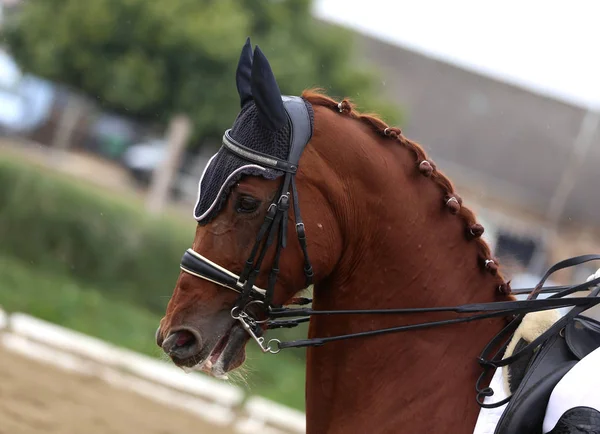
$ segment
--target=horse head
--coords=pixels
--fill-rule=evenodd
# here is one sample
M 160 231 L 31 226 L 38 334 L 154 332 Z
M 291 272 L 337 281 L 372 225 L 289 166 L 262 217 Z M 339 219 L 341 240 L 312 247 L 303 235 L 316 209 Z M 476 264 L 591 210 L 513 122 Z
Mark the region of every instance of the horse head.
M 272 286 L 271 302 L 275 305 L 284 305 L 298 292 L 309 284 L 306 273 L 317 281 L 330 273 L 341 252 L 341 233 L 324 184 L 339 182 L 308 141 L 321 141 L 319 131 L 315 135 L 313 106 L 304 98 L 282 96 L 268 61 L 257 45 L 253 53 L 249 39 L 242 50 L 237 70 L 236 82 L 240 100 L 241 110 L 231 128 L 225 133 L 221 150 L 209 161 L 201 178 L 194 216 L 198 223 L 192 247 L 186 255 L 189 265 L 187 272 L 184 264 L 165 315 L 157 332 L 157 342 L 177 365 L 198 368 L 219 377 L 242 364 L 245 357 L 244 347 L 249 337 L 239 322 L 232 318 L 231 312 L 244 286 L 238 276 L 243 276 L 246 286 L 260 289 Z M 193 262 L 199 258 L 237 276 L 233 288 L 225 289 L 223 285 L 196 275 Z M 303 197 L 303 217 L 307 220 L 306 227 L 297 225 L 292 212 L 278 215 L 277 225 L 265 226 L 274 210 L 286 207 L 299 211 L 298 204 L 293 202 L 292 191 Z M 276 254 L 280 257 L 276 282 L 268 284 Z M 298 239 L 298 231 L 312 234 L 306 252 Z M 302 265 L 309 257 L 315 257 L 306 271 Z M 277 254 L 277 246 L 285 247 L 285 254 Z M 265 237 L 257 242 L 261 227 Z M 271 248 L 262 250 L 268 239 Z M 262 266 L 254 267 L 260 257 Z M 302 163 L 298 169 L 298 160 L 302 154 Z
M 411 308 L 509 300 L 510 287 L 498 271 L 498 263 L 481 237 L 484 230 L 445 177 L 420 146 L 375 116 L 360 114 L 348 100 L 336 101 L 316 91 L 304 91 L 301 97 L 282 96 L 267 60 L 258 47 L 253 52 L 248 39 L 241 53 L 236 79 L 241 109 L 231 128 L 225 132 L 222 145 L 202 173 L 194 216 L 198 223 L 193 244 L 183 256 L 180 275 L 157 333 L 157 342 L 176 364 L 221 376 L 244 363 L 246 343 L 253 338 L 265 352 L 278 350 L 261 336 L 274 310 L 291 303 L 298 292 L 314 284 L 313 307 L 317 310 Z M 422 424 L 424 430 L 433 429 L 428 406 L 410 395 L 427 391 L 432 399 L 443 399 L 432 393 L 443 380 L 456 391 L 457 398 L 442 410 L 455 419 L 462 405 L 470 413 L 456 422 L 466 426 L 474 422 L 475 408 L 470 392 L 476 377 L 475 369 L 457 369 L 450 380 L 439 379 L 438 369 L 451 367 L 473 347 L 481 348 L 505 325 L 502 318 L 490 318 L 482 328 L 462 324 L 394 336 L 339 341 L 323 347 L 310 348 L 307 354 L 307 415 L 319 433 L 335 421 L 338 430 L 369 431 L 373 418 L 384 419 L 389 431 L 408 418 Z M 365 333 L 398 325 L 398 319 L 386 314 L 369 318 L 344 315 L 331 318 L 325 315 L 310 319 L 309 337 Z M 412 416 L 394 405 L 401 397 L 413 401 Z M 434 313 L 422 312 L 421 321 L 434 320 Z M 371 418 L 347 417 L 368 412 Z M 375 375 L 392 380 L 374 382 Z M 408 395 L 400 395 L 399 384 Z

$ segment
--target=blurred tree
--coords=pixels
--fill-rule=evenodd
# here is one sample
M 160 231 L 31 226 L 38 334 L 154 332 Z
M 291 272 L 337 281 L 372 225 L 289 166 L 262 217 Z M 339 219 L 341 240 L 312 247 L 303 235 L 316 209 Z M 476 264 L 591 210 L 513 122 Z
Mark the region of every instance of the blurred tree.
M 199 138 L 220 140 L 221 132 L 231 124 L 239 108 L 234 76 L 240 51 L 246 37 L 251 36 L 253 44 L 259 44 L 270 60 L 283 93 L 298 94 L 306 87 L 322 86 L 333 96 L 348 96 L 370 111 L 377 111 L 390 122 L 398 122 L 398 109 L 376 98 L 376 76 L 372 71 L 358 65 L 352 55 L 352 32 L 320 23 L 311 16 L 311 0 L 179 0 L 159 1 L 137 0 L 34 0 L 25 2 L 19 15 L 4 28 L 3 35 L 8 46 L 23 69 L 82 91 L 96 98 L 103 107 L 143 120 L 165 125 L 169 118 L 177 112 L 186 112 L 192 119 L 195 129 L 194 147 L 202 144 Z

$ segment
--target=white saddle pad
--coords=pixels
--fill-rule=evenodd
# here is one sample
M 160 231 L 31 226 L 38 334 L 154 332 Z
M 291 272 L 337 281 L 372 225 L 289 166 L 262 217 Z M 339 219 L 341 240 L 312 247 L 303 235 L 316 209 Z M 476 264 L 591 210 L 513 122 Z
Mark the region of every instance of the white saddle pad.
M 593 408 L 600 411 L 600 372 L 598 368 L 600 367 L 600 347 L 586 356 L 569 371 L 559 382 L 555 387 L 551 395 L 547 408 L 543 426 L 543 433 L 545 434 L 553 429 L 562 415 L 568 410 L 575 407 L 584 406 Z
M 474 434 L 493 434 L 502 415 L 508 404 L 505 404 L 499 407 L 489 409 L 481 408 L 474 431 Z M 503 368 L 497 368 L 490 383 L 490 387 L 494 390 L 494 395 L 491 397 L 487 397 L 483 400 L 485 404 L 489 404 L 500 401 L 508 397 L 508 395 L 503 385 Z

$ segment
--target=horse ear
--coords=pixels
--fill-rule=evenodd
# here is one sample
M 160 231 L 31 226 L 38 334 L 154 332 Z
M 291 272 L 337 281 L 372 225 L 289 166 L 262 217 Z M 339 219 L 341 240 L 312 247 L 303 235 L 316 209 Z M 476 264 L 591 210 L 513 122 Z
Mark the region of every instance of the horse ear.
M 248 36 L 245 44 L 242 49 L 237 68 L 236 75 L 236 84 L 240 100 L 241 108 L 248 102 L 252 100 L 251 80 L 252 62 L 252 57 L 253 57 L 250 39 Z
M 261 123 L 272 131 L 276 131 L 285 125 L 287 119 L 280 91 L 268 61 L 258 46 L 256 46 L 253 59 L 251 79 L 251 86 L 252 96 L 256 105 Z

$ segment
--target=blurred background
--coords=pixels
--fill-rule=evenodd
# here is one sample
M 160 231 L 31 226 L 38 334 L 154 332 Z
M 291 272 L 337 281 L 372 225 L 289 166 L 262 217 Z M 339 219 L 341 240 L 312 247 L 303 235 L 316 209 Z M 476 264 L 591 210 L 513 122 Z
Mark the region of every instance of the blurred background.
M 180 257 L 193 239 L 195 224 L 192 215 L 199 177 L 240 107 L 234 81 L 239 52 L 247 36 L 267 54 L 283 93 L 298 95 L 306 88 L 321 86 L 333 97 L 353 99 L 363 111 L 376 112 L 426 148 L 485 226 L 485 236 L 512 278 L 512 287 L 534 286 L 549 265 L 566 257 L 600 251 L 600 131 L 600 64 L 596 55 L 600 29 L 595 22 L 600 6 L 584 1 L 475 2 L 369 0 L 368 4 L 346 0 L 170 0 L 166 2 L 139 0 L 0 0 L 0 338 L 0 433 L 130 432 L 136 428 L 149 433 L 226 432 L 303 432 L 304 388 L 304 351 L 289 351 L 274 357 L 259 354 L 251 344 L 247 371 L 227 384 L 196 373 L 186 375 L 167 364 L 154 343 L 154 332 L 175 284 Z M 590 264 L 556 276 L 554 284 L 584 279 L 599 267 Z M 287 339 L 305 336 L 306 328 L 281 332 Z

